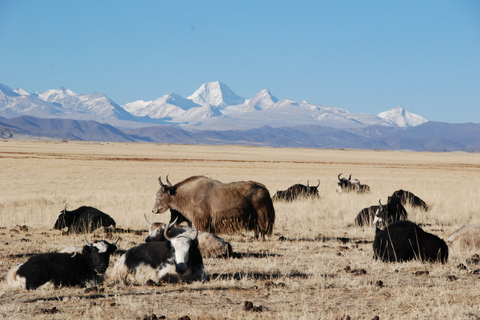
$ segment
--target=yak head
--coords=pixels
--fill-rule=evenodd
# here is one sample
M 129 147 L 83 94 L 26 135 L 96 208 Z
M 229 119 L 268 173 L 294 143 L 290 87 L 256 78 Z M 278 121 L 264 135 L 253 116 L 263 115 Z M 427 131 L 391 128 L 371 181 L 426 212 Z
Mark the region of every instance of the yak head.
M 189 259 L 194 258 L 190 255 L 195 255 L 195 251 L 199 252 L 198 245 L 198 230 L 193 224 L 193 235 L 188 232 L 184 232 L 179 234 L 175 234 L 179 231 L 172 228 L 175 224 L 176 220 L 167 225 L 165 229 L 163 234 L 165 239 L 170 242 L 174 252 L 175 267 L 178 274 L 183 275 L 188 271 Z
M 146 239 L 145 238 L 145 242 L 160 241 L 165 241 L 164 230 L 166 226 L 165 224 L 158 222 L 149 222 L 145 214 L 144 216 L 146 221 L 149 227 L 148 233 L 149 233 Z
M 382 206 L 380 198 L 379 201 L 379 207 L 376 212 L 374 222 L 375 225 L 379 224 L 385 226 L 393 222 L 400 220 L 404 220 L 407 218 L 407 214 L 404 208 L 401 204 L 399 198 L 392 196 L 393 197 L 388 197 L 387 204 Z
M 109 264 L 110 255 L 117 250 L 116 245 L 119 239 L 119 238 L 112 244 L 104 240 L 95 241 L 94 243 L 89 243 L 84 236 L 85 246 L 83 247 L 82 254 L 87 260 L 90 266 L 98 275 L 102 276 L 105 272 Z
M 318 197 L 319 195 L 318 188 L 320 185 L 320 179 L 318 179 L 318 184 L 315 186 L 309 186 L 309 182 L 307 179 L 307 194 L 311 196 L 315 196 Z
M 339 192 L 341 193 L 342 191 L 350 186 L 350 181 L 346 178 L 341 177 L 342 173 L 341 172 L 338 176 L 337 187 L 337 192 Z
M 154 206 L 152 210 L 153 213 L 162 213 L 169 209 L 170 208 L 171 198 L 173 196 L 176 194 L 176 187 L 172 185 L 168 179 L 168 174 L 166 178 L 168 185 L 165 185 L 162 181 L 160 176 L 159 178 L 160 188 L 157 192 L 156 196 L 156 200 Z
M 64 208 L 60 213 L 55 223 L 54 228 L 54 229 L 59 230 L 61 230 L 66 227 L 70 227 L 72 225 L 74 218 L 74 217 L 67 209 L 68 204 L 66 204 Z

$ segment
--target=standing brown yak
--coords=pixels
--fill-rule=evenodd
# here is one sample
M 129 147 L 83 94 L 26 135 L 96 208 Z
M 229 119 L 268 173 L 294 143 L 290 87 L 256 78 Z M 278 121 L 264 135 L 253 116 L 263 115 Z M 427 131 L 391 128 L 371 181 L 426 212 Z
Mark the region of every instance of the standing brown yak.
M 167 176 L 167 185 L 165 185 L 159 177 L 160 188 L 157 193 L 153 213 L 162 213 L 170 209 L 179 211 L 200 230 L 214 234 L 222 233 L 233 234 L 243 230 L 253 230 L 257 239 L 260 234 L 264 240 L 266 235 L 271 236 L 275 219 L 275 213 L 271 197 L 265 186 L 259 183 L 251 181 L 244 181 L 224 183 L 202 176 L 193 176 L 174 185 L 170 183 Z

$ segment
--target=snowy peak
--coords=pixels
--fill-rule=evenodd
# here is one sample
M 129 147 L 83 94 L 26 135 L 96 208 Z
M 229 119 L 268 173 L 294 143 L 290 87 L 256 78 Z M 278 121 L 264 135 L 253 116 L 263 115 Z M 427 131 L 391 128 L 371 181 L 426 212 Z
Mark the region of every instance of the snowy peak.
M 272 95 L 268 89 L 266 89 L 257 93 L 252 99 L 248 100 L 245 107 L 242 111 L 243 112 L 251 112 L 257 110 L 263 110 L 271 108 L 279 101 L 277 98 Z
M 18 89 L 11 90 L 21 96 L 28 96 L 31 94 L 29 93 L 25 90 L 21 88 L 16 88 Z
M 202 106 L 215 107 L 225 107 L 231 105 L 235 105 L 243 103 L 245 99 L 237 95 L 226 85 L 220 82 L 216 81 L 203 84 L 201 87 L 190 96 L 186 98 L 193 101 L 193 102 Z
M 53 89 L 52 90 L 48 90 L 42 93 L 37 93 L 37 96 L 41 99 L 45 101 L 52 102 L 60 102 L 65 99 L 76 96 L 76 94 L 72 91 L 66 88 L 63 87 L 57 90 Z
M 400 127 L 405 127 L 416 126 L 429 121 L 421 116 L 411 113 L 410 113 L 401 106 L 397 106 L 397 107 L 388 111 L 382 112 L 377 116 L 381 118 L 391 122 L 396 125 Z

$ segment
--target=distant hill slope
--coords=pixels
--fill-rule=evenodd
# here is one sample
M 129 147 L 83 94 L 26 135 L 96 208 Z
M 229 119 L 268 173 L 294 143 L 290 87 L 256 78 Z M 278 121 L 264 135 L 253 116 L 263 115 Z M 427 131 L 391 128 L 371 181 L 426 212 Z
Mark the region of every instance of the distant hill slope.
M 15 138 L 24 139 L 21 137 L 28 137 L 33 138 L 40 137 L 53 139 L 66 140 L 104 141 L 132 142 L 136 140 L 113 126 L 90 120 L 85 121 L 81 120 L 61 119 L 54 119 L 50 118 L 46 119 L 29 116 L 23 116 L 10 119 L 0 118 L 0 132 L 2 132 L 2 138 Z
M 428 151 L 451 151 L 480 152 L 480 124 L 467 123 L 463 124 L 452 124 L 436 122 L 429 122 L 413 127 L 397 127 L 375 126 L 360 128 L 339 129 L 317 125 L 277 128 L 266 126 L 257 129 L 216 131 L 210 130 L 188 131 L 176 126 L 159 125 L 134 129 L 121 129 L 94 121 L 71 120 L 65 119 L 45 119 L 28 116 L 22 116 L 15 118 L 8 119 L 0 117 L 0 137 L 4 139 L 46 139 L 100 141 L 205 144 L 219 145 L 226 144 L 249 145 L 272 147 L 341 148 Z

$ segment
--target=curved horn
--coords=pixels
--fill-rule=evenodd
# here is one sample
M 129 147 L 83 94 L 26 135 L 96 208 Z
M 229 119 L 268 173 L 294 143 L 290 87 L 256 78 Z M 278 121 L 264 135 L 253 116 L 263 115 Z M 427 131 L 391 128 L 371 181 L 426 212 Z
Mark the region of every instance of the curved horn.
M 92 244 L 88 242 L 87 237 L 86 239 L 86 235 L 84 235 L 84 240 L 86 244 L 86 245 L 91 246 Z
M 146 214 L 144 214 L 144 217 L 148 225 L 151 226 L 151 224 L 148 220 L 146 216 Z
M 159 178 L 159 182 L 162 188 L 163 187 L 164 189 L 165 186 L 162 181 L 160 176 Z
M 65 215 L 66 211 L 66 210 L 68 206 L 68 203 L 66 203 L 64 209 L 62 210 Z
M 320 179 L 318 179 L 318 183 L 316 187 L 317 189 L 319 187 L 320 183 Z
M 195 240 L 198 238 L 198 230 L 194 223 L 192 223 L 192 225 L 195 231 L 195 237 L 192 239 Z
M 175 225 L 176 222 L 178 218 L 178 216 L 173 222 L 169 223 L 165 229 L 164 230 L 164 237 L 169 241 L 171 241 L 172 238 L 168 236 L 168 232 L 170 228 L 174 225 Z
M 166 179 L 167 183 L 171 186 L 173 186 L 171 182 L 169 181 L 168 176 L 167 174 Z
M 338 180 L 342 179 L 339 177 L 343 174 L 341 172 L 338 176 Z
M 114 245 L 116 245 L 118 242 L 120 238 L 118 235 L 117 238 L 113 244 Z
M 352 174 L 350 174 L 348 179 L 350 182 Z

